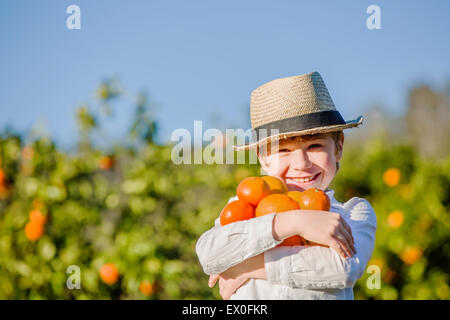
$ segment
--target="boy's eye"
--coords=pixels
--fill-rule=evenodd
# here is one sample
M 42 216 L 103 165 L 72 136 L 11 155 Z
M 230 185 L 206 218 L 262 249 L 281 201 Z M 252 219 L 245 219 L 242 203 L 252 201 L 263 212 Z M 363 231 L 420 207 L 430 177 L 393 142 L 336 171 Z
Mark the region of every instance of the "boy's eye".
M 280 154 L 282 152 L 289 152 L 289 149 L 284 148 L 284 149 L 279 150 Z
M 321 147 L 321 145 L 319 144 L 313 144 L 309 146 L 309 149 L 314 148 Z

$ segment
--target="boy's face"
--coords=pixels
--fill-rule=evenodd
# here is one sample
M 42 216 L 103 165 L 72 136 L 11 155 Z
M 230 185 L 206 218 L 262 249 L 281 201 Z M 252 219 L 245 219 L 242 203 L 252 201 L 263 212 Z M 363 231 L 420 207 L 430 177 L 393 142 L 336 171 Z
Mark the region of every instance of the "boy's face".
M 342 156 L 343 136 L 339 139 L 337 151 L 336 146 L 331 134 L 326 133 L 313 136 L 313 138 L 305 140 L 301 137 L 295 137 L 283 139 L 279 141 L 279 147 L 277 151 L 271 153 L 271 147 L 267 145 L 267 156 L 257 153 L 262 167 L 269 175 L 283 179 L 286 183 L 290 191 L 296 190 L 303 191 L 314 187 L 323 190 L 327 189 L 336 174 L 336 164 Z

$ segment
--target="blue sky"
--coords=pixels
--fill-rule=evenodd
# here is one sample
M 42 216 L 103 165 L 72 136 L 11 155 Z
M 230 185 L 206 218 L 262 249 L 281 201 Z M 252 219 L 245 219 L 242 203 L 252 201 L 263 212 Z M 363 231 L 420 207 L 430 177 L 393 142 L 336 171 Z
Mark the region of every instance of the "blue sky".
M 319 71 L 326 83 L 336 106 L 345 119 L 354 119 L 374 103 L 381 104 L 396 117 L 405 111 L 407 90 L 420 82 L 439 87 L 450 79 L 450 18 L 450 1 L 356 1 L 352 0 L 336 1 L 144 1 L 92 0 L 50 1 L 3 0 L 0 4 L 0 132 L 8 125 L 21 132 L 27 132 L 35 123 L 44 123 L 53 138 L 61 145 L 70 146 L 76 141 L 77 128 L 74 119 L 74 110 L 79 104 L 93 101 L 94 88 L 104 79 L 117 73 L 126 92 L 116 104 L 115 116 L 106 130 L 114 138 L 122 137 L 130 124 L 136 93 L 146 91 L 156 105 L 154 113 L 160 127 L 159 142 L 168 141 L 172 131 L 178 128 L 193 130 L 193 120 L 204 120 L 203 128 L 249 128 L 248 104 L 250 92 L 258 86 L 275 78 Z M 366 8 L 372 4 L 380 5 L 382 30 L 368 30 L 366 26 Z M 67 30 L 66 25 L 66 7 L 76 3 L 81 9 L 81 30 Z

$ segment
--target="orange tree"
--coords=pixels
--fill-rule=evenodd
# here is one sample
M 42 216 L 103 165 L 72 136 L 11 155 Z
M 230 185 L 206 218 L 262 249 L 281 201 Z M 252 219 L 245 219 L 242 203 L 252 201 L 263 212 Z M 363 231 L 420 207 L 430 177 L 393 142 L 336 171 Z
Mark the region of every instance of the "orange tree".
M 26 143 L 20 134 L 9 131 L 0 133 L 0 280 L 0 299 L 220 299 L 217 288 L 211 289 L 207 286 L 207 277 L 200 268 L 194 247 L 199 236 L 212 225 L 229 198 L 235 194 L 237 184 L 246 177 L 259 175 L 259 167 L 255 165 L 175 165 L 171 159 L 172 146 L 154 143 L 157 125 L 150 115 L 149 103 L 144 95 L 139 95 L 135 120 L 130 128 L 131 143 L 114 144 L 106 150 L 95 146 L 92 139 L 105 119 L 100 111 L 107 115 L 112 113 L 115 100 L 121 92 L 114 81 L 105 81 L 97 91 L 99 107 L 96 111 L 85 105 L 78 108 L 77 117 L 80 133 L 78 149 L 69 152 L 59 149 L 51 139 L 42 137 Z M 345 201 L 354 196 L 365 197 L 373 204 L 378 220 L 375 250 L 370 264 L 379 266 L 381 282 L 379 289 L 370 289 L 366 284 L 371 274 L 365 273 L 355 287 L 355 299 L 448 299 L 449 232 L 450 158 L 439 163 L 418 158 L 414 149 L 406 145 L 387 147 L 374 139 L 363 152 L 346 145 L 340 171 L 333 183 L 338 201 Z M 78 283 L 79 289 L 70 285 Z
M 450 299 L 448 283 L 449 279 L 450 235 L 449 209 L 450 205 L 450 157 L 436 161 L 420 158 L 412 147 L 404 144 L 389 145 L 380 139 L 375 139 L 362 148 L 347 148 L 344 153 L 340 171 L 332 185 L 336 190 L 336 197 L 340 202 L 355 196 L 367 198 L 373 206 L 377 216 L 377 226 L 375 250 L 368 266 L 377 266 L 373 269 L 369 269 L 357 283 L 355 290 L 355 298 L 367 299 Z M 380 270 L 380 280 L 379 287 L 373 287 L 374 270 Z

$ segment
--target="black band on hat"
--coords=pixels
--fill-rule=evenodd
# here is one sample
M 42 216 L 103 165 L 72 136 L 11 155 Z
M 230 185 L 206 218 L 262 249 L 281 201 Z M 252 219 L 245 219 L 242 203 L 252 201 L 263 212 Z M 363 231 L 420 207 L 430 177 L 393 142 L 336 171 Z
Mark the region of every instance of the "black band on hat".
M 331 111 L 324 111 L 307 114 L 284 119 L 279 120 L 265 124 L 255 128 L 252 130 L 253 140 L 255 143 L 261 139 L 268 137 L 267 133 L 271 130 L 278 130 L 278 133 L 286 133 L 305 130 L 322 127 L 347 124 L 338 111 L 333 110 Z

